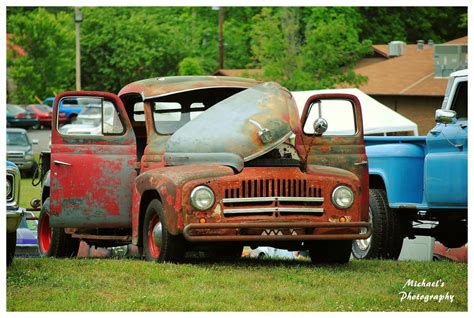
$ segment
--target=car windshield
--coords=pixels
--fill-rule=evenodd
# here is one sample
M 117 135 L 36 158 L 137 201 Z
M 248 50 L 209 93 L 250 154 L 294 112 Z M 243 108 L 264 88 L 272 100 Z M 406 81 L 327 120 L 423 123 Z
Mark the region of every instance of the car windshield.
M 7 146 L 28 146 L 29 144 L 28 138 L 27 138 L 26 134 L 25 134 L 18 132 L 7 132 Z
M 16 114 L 25 113 L 25 111 L 22 107 L 15 105 L 8 104 L 7 106 L 7 110 L 9 113 Z
M 181 92 L 157 98 L 151 101 L 154 122 L 156 131 L 160 134 L 165 135 L 173 134 L 187 123 L 193 120 L 217 103 L 218 103 L 237 93 L 241 92 L 245 88 L 237 87 L 221 87 L 217 88 L 210 88 Z
M 46 105 L 35 105 L 37 108 L 38 109 L 42 112 L 52 112 L 52 108 Z

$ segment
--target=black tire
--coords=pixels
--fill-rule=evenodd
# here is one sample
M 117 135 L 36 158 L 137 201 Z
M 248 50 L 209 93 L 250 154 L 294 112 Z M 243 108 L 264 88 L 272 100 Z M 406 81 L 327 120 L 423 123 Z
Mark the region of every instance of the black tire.
M 38 169 L 38 164 L 35 160 L 32 166 L 28 172 L 26 173 L 25 174 L 27 178 L 33 178 L 37 169 Z
M 143 240 L 143 255 L 147 261 L 166 262 L 179 262 L 184 258 L 185 250 L 185 243 L 182 235 L 173 235 L 169 233 L 167 229 L 162 206 L 161 202 L 157 199 L 153 199 L 149 204 L 145 213 L 142 236 Z M 155 246 L 152 234 L 156 224 L 161 226 L 161 236 L 160 234 L 161 242 L 160 247 Z
M 80 240 L 74 238 L 69 234 L 65 233 L 64 228 L 51 228 L 49 225 L 49 218 L 50 198 L 48 197 L 44 202 L 42 206 L 38 222 L 37 236 L 38 238 L 38 249 L 41 257 L 45 257 L 68 258 L 77 256 Z M 47 237 L 50 236 L 49 245 L 47 242 Z M 50 232 L 48 234 L 48 227 Z
M 327 240 L 323 241 L 316 241 L 312 242 L 309 249 L 309 253 L 311 260 L 313 264 L 344 264 L 349 262 L 351 254 L 352 241 L 344 240 Z
M 358 259 L 390 259 L 397 260 L 401 251 L 404 237 L 402 229 L 402 224 L 400 219 L 398 213 L 389 207 L 385 190 L 375 189 L 370 189 L 369 204 L 373 230 L 371 237 L 364 246 L 362 240 L 356 240 L 353 242 L 352 251 L 353 256 Z
M 7 256 L 7 266 L 9 266 L 12 262 L 15 254 L 16 244 L 16 240 L 17 236 L 16 231 L 15 232 L 9 233 L 7 231 L 7 252 L 6 250 Z

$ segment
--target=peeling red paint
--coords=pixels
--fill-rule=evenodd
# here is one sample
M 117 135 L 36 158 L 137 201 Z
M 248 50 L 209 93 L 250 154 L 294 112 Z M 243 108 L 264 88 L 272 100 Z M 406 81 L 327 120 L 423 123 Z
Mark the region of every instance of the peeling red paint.
M 304 111 L 317 98 L 346 98 L 354 100 L 357 130 L 355 136 L 317 137 L 303 134 L 296 106 L 290 94 L 280 99 L 268 97 L 277 104 L 284 98 L 291 110 L 282 114 L 277 107 L 270 108 L 269 113 L 255 115 L 255 121 L 272 121 L 272 116 L 282 119 L 296 136 L 296 150 L 300 158 L 308 158 L 307 162 L 299 166 L 271 166 L 245 167 L 237 172 L 226 166 L 214 164 L 191 164 L 179 166 L 167 166 L 164 157 L 169 136 L 160 135 L 155 131 L 150 107 L 145 107 L 147 143 L 137 165 L 137 146 L 134 131 L 121 100 L 114 94 L 94 92 L 70 92 L 59 95 L 53 110 L 56 117 L 58 100 L 65 96 L 101 96 L 117 104 L 126 132 L 122 135 L 101 136 L 66 136 L 60 135 L 54 122 L 52 131 L 51 180 L 51 224 L 68 228 L 71 232 L 101 229 L 120 229 L 136 244 L 140 243 L 141 217 L 146 207 L 140 205 L 145 191 L 151 191 L 161 200 L 167 229 L 172 235 L 177 235 L 199 223 L 192 231 L 196 235 L 210 236 L 209 241 L 242 235 L 260 235 L 266 224 L 274 228 L 282 227 L 285 235 L 289 233 L 288 224 L 319 224 L 324 225 L 340 216 L 347 216 L 355 224 L 366 224 L 368 208 L 368 175 L 367 166 L 353 164 L 367 159 L 363 142 L 362 119 L 359 101 L 351 95 L 321 95 L 309 99 Z M 149 98 L 175 91 L 199 89 L 210 85 L 248 88 L 255 86 L 259 82 L 233 79 L 212 79 L 197 81 L 195 77 L 181 82 L 175 79 L 164 80 L 154 79 L 132 83 L 123 88 L 120 94 L 137 94 Z M 336 239 L 356 235 L 360 229 L 359 225 L 339 226 L 304 226 L 294 229 L 297 237 L 290 240 L 317 239 L 310 235 L 330 235 Z M 196 211 L 190 203 L 190 193 L 197 185 L 205 185 L 211 188 L 215 195 L 215 204 L 207 211 Z M 334 188 L 342 183 L 355 192 L 354 204 L 346 210 L 337 209 L 332 202 L 331 195 Z M 250 142 L 263 150 L 263 143 L 254 124 L 248 124 L 242 130 L 249 135 Z M 230 209 L 260 209 L 267 208 L 266 212 L 251 214 L 225 214 Z M 224 202 L 230 198 L 266 198 L 265 202 L 240 201 L 234 205 Z M 239 153 L 248 145 L 228 143 L 225 150 L 231 153 Z M 286 213 L 283 208 L 297 209 L 298 213 Z M 322 201 L 305 201 L 300 198 L 318 198 Z M 303 209 L 323 211 L 308 213 Z M 65 162 L 71 165 L 58 164 L 53 161 Z M 286 203 L 280 198 L 292 198 Z M 145 105 L 149 106 L 150 100 L 145 100 Z

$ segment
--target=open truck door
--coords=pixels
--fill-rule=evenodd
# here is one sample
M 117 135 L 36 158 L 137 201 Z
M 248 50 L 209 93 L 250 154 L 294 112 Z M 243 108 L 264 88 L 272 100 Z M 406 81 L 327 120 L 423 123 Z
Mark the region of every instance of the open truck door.
M 135 136 L 123 104 L 117 95 L 101 92 L 83 92 L 66 92 L 56 97 L 53 113 L 51 156 L 51 177 L 50 210 L 50 226 L 55 227 L 121 227 L 126 228 L 131 226 L 132 189 L 134 180 L 136 176 L 136 143 Z M 58 122 L 59 105 L 66 103 L 71 100 L 75 100 L 82 109 L 74 123 L 59 127 Z

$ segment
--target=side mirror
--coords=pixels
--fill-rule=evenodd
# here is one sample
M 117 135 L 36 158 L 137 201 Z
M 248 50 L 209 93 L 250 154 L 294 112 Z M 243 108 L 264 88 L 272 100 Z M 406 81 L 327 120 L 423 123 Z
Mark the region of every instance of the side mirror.
M 37 145 L 39 143 L 38 139 L 33 139 L 31 142 L 32 144 Z
M 452 124 L 456 123 L 457 119 L 457 114 L 456 112 L 452 110 L 438 109 L 435 113 L 435 121 L 436 123 L 447 124 Z
M 313 126 L 315 135 L 321 136 L 323 133 L 327 131 L 328 127 L 328 123 L 324 118 L 320 117 L 314 121 Z

